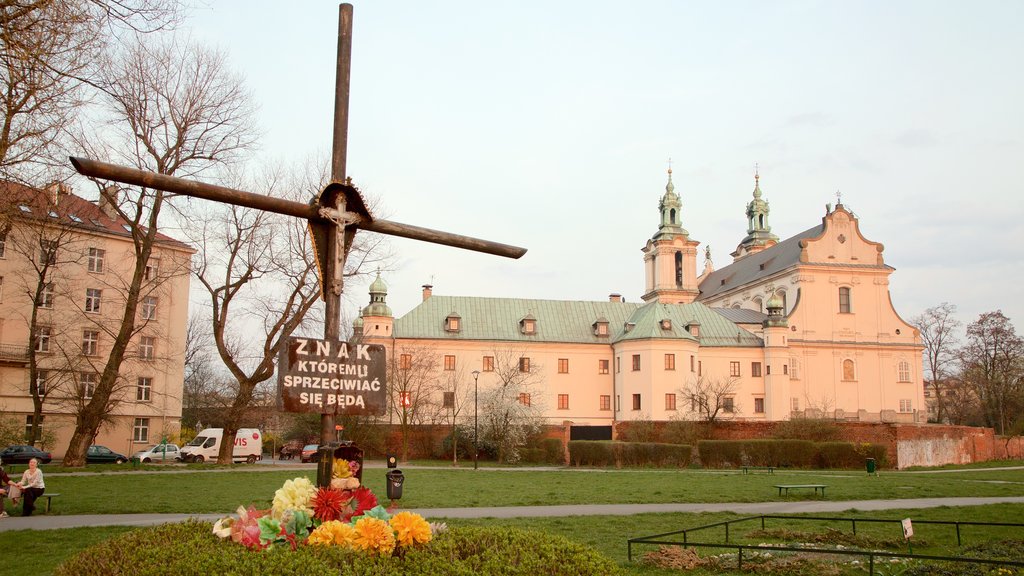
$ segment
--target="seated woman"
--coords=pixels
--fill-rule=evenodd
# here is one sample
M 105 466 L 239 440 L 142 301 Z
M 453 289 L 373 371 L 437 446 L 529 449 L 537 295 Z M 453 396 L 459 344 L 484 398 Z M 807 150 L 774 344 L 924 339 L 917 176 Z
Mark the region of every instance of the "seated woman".
M 7 517 L 8 515 L 5 508 L 4 501 L 5 496 L 7 495 L 9 486 L 13 484 L 5 470 L 4 471 L 2 460 L 0 460 L 0 518 Z
M 29 460 L 28 469 L 23 473 L 21 481 L 15 485 L 22 490 L 24 500 L 22 516 L 30 516 L 35 508 L 35 500 L 44 494 L 45 488 L 42 471 L 38 467 L 38 461 L 34 458 Z

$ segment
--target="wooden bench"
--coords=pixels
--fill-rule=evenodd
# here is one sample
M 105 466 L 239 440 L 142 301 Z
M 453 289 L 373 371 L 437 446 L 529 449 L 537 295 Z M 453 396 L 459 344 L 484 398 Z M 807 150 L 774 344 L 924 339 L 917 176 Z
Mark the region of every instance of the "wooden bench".
M 769 474 L 774 474 L 774 467 L 770 466 L 743 466 L 742 469 L 744 474 L 747 474 L 753 471 L 765 471 Z
M 51 509 L 51 502 L 52 498 L 61 496 L 61 493 L 45 493 L 39 498 L 45 498 L 46 500 L 45 513 L 49 513 Z
M 822 498 L 824 497 L 826 485 L 822 484 L 792 484 L 788 485 L 774 485 L 779 491 L 779 496 L 782 496 L 784 491 L 787 496 L 790 489 L 800 489 L 802 488 L 813 489 L 816 495 L 820 490 Z

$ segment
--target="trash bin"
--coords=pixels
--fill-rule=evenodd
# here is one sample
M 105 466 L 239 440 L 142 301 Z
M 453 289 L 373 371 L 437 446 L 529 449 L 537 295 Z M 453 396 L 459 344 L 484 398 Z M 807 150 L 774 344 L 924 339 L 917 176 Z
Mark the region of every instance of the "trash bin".
M 868 474 L 876 474 L 876 460 L 873 458 L 866 458 L 866 470 Z
M 133 458 L 130 458 L 131 465 L 133 469 L 137 469 L 139 467 L 140 463 L 140 459 L 136 457 L 131 457 Z
M 400 469 L 394 469 L 388 471 L 386 474 L 386 492 L 388 499 L 395 500 L 401 499 L 402 495 L 404 480 L 404 476 Z

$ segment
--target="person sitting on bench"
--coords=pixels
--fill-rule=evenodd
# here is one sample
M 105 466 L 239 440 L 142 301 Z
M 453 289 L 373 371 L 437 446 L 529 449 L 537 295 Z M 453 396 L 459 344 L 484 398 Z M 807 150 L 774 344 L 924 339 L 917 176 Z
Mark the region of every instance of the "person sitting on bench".
M 38 461 L 34 458 L 29 460 L 27 471 L 23 473 L 21 481 L 17 485 L 22 491 L 24 500 L 22 516 L 30 516 L 35 508 L 35 500 L 42 496 L 45 490 L 45 486 L 42 472 L 38 467 Z
M 5 508 L 4 499 L 8 495 L 9 488 L 13 483 L 3 467 L 2 459 L 0 462 L 0 518 L 7 517 L 8 515 Z

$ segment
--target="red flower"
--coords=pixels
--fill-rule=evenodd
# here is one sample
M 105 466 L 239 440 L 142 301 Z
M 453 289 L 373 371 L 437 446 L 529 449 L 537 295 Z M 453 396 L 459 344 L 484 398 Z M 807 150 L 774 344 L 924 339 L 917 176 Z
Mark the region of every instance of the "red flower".
M 378 502 L 376 497 L 371 490 L 363 486 L 361 486 L 353 491 L 353 495 L 352 502 L 354 505 L 355 510 L 352 516 L 358 516 L 371 509 L 377 506 Z
M 324 487 L 319 487 L 311 502 L 314 512 L 314 517 L 324 522 L 339 519 L 342 513 L 342 508 L 346 506 L 350 498 L 340 490 Z

